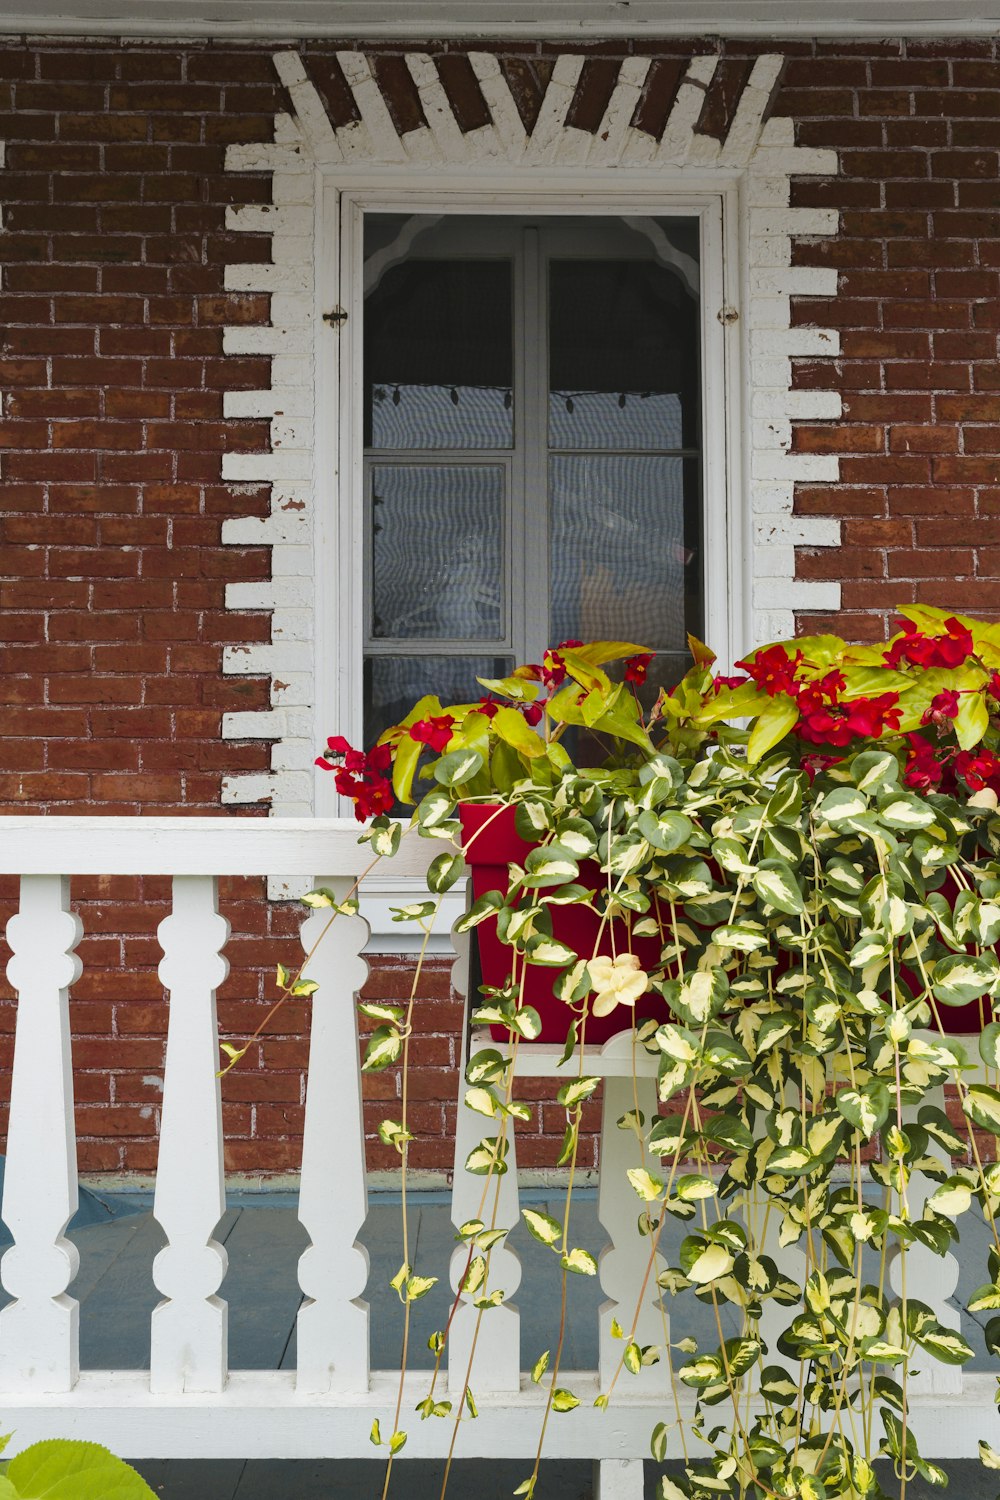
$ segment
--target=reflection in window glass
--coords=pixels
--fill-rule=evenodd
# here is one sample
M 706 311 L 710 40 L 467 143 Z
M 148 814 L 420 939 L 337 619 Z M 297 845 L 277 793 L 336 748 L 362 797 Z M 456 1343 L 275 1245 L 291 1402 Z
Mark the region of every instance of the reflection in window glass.
M 698 490 L 696 462 L 671 456 L 587 454 L 550 459 L 551 639 L 631 639 L 662 651 L 684 651 L 687 630 L 698 630 Z
M 366 297 L 364 338 L 365 446 L 380 449 L 493 449 L 510 447 L 513 440 L 512 268 L 508 261 L 417 260 L 387 265 Z
M 372 551 L 372 635 L 377 638 L 498 639 L 502 634 L 502 544 L 504 469 L 498 465 L 373 464 L 370 479 Z
M 478 701 L 486 692 L 475 679 L 503 677 L 512 670 L 513 662 L 509 657 L 401 656 L 372 656 L 366 661 L 364 682 L 366 739 L 370 744 L 387 728 L 401 720 L 422 696 L 435 693 L 443 704 Z

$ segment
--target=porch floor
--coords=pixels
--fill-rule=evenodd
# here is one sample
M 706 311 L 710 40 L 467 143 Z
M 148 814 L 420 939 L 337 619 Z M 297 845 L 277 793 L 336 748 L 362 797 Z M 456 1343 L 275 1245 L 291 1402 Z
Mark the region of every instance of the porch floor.
M 295 1263 L 307 1243 L 291 1194 L 250 1194 L 234 1198 L 216 1233 L 230 1259 L 221 1294 L 229 1301 L 229 1362 L 232 1368 L 291 1368 L 295 1362 L 295 1319 L 299 1304 Z M 151 1261 L 165 1240 L 144 1199 L 109 1198 L 111 1217 L 70 1231 L 82 1255 L 80 1272 L 70 1292 L 81 1302 L 81 1363 L 84 1368 L 140 1369 L 149 1363 L 149 1316 L 160 1297 L 151 1280 Z M 374 1461 L 321 1461 L 143 1460 L 135 1465 L 166 1500 L 379 1500 L 383 1468 Z M 399 1205 L 393 1194 L 375 1194 L 361 1239 L 369 1250 L 372 1366 L 385 1369 L 398 1364 L 403 1309 L 387 1284 L 401 1262 Z M 420 1273 L 442 1275 L 442 1281 L 415 1307 L 410 1343 L 412 1368 L 431 1367 L 427 1336 L 447 1319 L 448 1289 L 443 1272 L 454 1244 L 447 1195 L 424 1192 L 411 1195 L 411 1259 Z M 557 1259 L 519 1226 L 509 1240 L 524 1264 L 524 1281 L 513 1299 L 521 1311 L 524 1364 L 554 1345 L 558 1335 L 559 1271 Z M 595 1278 L 571 1277 L 564 1370 L 595 1368 L 597 1360 L 597 1310 L 604 1296 Z M 529 1472 L 523 1461 L 458 1461 L 447 1492 L 456 1500 L 498 1500 L 508 1496 Z M 544 1463 L 538 1500 L 590 1500 L 593 1468 L 587 1460 Z M 438 1463 L 400 1459 L 392 1488 L 393 1500 L 438 1500 L 442 1470 Z M 966 1298 L 985 1277 L 987 1229 L 969 1213 L 962 1220 L 962 1266 L 957 1296 Z M 996 1488 L 977 1461 L 947 1463 L 956 1500 L 992 1499 Z M 597 1252 L 606 1241 L 592 1189 L 576 1195 L 574 1242 Z M 673 1337 L 691 1334 L 714 1347 L 710 1312 L 686 1298 L 671 1308 Z M 963 1314 L 963 1331 L 977 1353 L 971 1368 L 996 1368 L 983 1343 L 982 1322 Z M 523 1192 L 521 1201 L 558 1216 L 562 1211 L 559 1193 Z M 646 1463 L 646 1495 L 653 1500 L 659 1466 Z M 677 1224 L 665 1251 L 670 1259 L 685 1229 Z M 909 1500 L 931 1494 L 919 1483 L 906 1486 Z M 727 1336 L 737 1331 L 731 1312 Z

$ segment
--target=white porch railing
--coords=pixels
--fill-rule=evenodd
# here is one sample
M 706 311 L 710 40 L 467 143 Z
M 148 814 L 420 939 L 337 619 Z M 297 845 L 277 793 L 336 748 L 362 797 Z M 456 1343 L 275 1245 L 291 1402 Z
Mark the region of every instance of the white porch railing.
M 392 1412 L 399 1372 L 370 1369 L 366 1253 L 358 1242 L 367 1207 L 355 995 L 366 974 L 367 925 L 360 917 L 337 919 L 308 973 L 320 983 L 313 1004 L 299 1208 L 311 1244 L 300 1259 L 296 1371 L 232 1370 L 227 1359 L 227 1304 L 217 1295 L 226 1270 L 226 1251 L 211 1238 L 225 1207 L 215 988 L 225 976 L 228 923 L 218 914 L 218 877 L 254 873 L 307 879 L 344 891 L 367 862 L 353 822 L 322 820 L 34 818 L 0 817 L 0 873 L 21 876 L 20 910 L 9 926 L 11 980 L 19 994 L 3 1216 L 16 1241 L 1 1259 L 0 1280 L 14 1299 L 0 1314 L 0 1410 L 18 1448 L 45 1436 L 77 1436 L 105 1443 L 126 1457 L 378 1458 L 368 1439 L 372 1420 Z M 69 910 L 72 876 L 141 874 L 173 876 L 173 911 L 157 929 L 164 956 L 158 971 L 171 1000 L 154 1213 L 168 1239 L 151 1272 L 163 1299 L 152 1314 L 148 1371 L 79 1371 L 79 1307 L 70 1294 L 78 1253 L 63 1233 L 78 1203 L 68 993 L 79 973 L 80 920 Z M 547 1457 L 592 1457 L 602 1500 L 638 1500 L 651 1428 L 664 1412 L 663 1377 L 656 1366 L 629 1382 L 607 1413 L 591 1405 L 621 1352 L 609 1335 L 612 1317 L 626 1302 L 647 1249 L 633 1232 L 636 1210 L 622 1171 L 630 1137 L 613 1123 L 632 1104 L 631 1047 L 610 1043 L 587 1067 L 606 1074 L 600 1217 L 613 1243 L 601 1260 L 600 1370 L 571 1378 L 581 1405 L 548 1426 Z M 517 1300 L 483 1319 L 475 1361 L 479 1419 L 462 1424 L 459 1457 L 531 1456 L 545 1393 L 523 1375 Z M 914 1425 L 928 1457 L 974 1456 L 979 1436 L 996 1437 L 995 1376 L 938 1366 L 914 1402 Z M 958 1313 L 946 1303 L 958 1277 L 955 1261 L 910 1257 L 909 1287 L 954 1326 Z M 456 1225 L 473 1215 L 481 1189 L 460 1168 L 487 1121 L 460 1108 L 453 1213 Z M 450 1441 L 450 1423 L 413 1417 L 403 1458 L 440 1457 Z M 452 1389 L 462 1390 L 471 1335 L 471 1309 L 454 1323 L 449 1347 Z M 415 838 L 394 864 L 400 874 L 421 874 L 436 848 Z M 560 1048 L 521 1048 L 520 1072 L 551 1074 Z M 512 1148 L 498 1222 L 510 1226 L 519 1216 Z M 496 1254 L 497 1281 L 512 1295 L 520 1272 L 515 1254 L 506 1249 Z M 409 1378 L 403 1409 L 411 1414 L 427 1384 L 420 1374 Z M 317 912 L 302 923 L 302 945 L 310 948 L 326 918 Z M 650 1306 L 643 1343 L 662 1340 L 662 1317 Z M 640 1086 L 653 1100 L 652 1062 Z M 781 1254 L 795 1274 L 794 1248 Z

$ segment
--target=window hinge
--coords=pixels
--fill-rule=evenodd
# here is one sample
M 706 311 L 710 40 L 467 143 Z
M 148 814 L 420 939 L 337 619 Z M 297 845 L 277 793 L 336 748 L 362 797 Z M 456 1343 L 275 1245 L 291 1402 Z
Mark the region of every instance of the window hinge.
M 332 326 L 340 326 L 347 320 L 348 314 L 342 307 L 338 305 L 332 310 L 322 315 L 323 320 Z

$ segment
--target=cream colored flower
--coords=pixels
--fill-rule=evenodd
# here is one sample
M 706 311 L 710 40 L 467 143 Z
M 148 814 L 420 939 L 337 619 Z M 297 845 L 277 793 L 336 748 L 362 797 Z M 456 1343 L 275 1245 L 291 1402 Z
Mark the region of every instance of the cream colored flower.
M 638 999 L 649 987 L 648 975 L 641 969 L 638 958 L 633 954 L 625 953 L 613 957 L 601 955 L 589 960 L 588 965 L 595 998 L 591 1008 L 593 1016 L 600 1017 L 610 1014 L 619 1004 L 634 1007 Z

